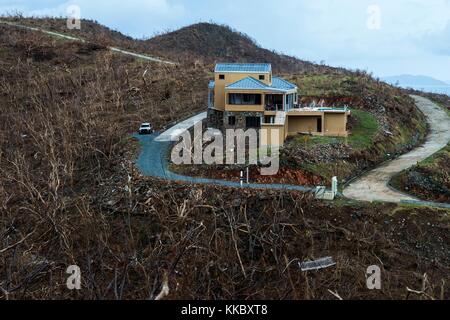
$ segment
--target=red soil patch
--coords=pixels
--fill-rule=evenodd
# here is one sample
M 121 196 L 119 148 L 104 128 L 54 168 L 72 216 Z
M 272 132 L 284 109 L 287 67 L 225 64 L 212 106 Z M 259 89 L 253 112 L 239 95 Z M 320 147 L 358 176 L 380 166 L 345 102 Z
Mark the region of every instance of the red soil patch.
M 324 183 L 323 179 L 309 172 L 302 170 L 283 168 L 279 170 L 278 174 L 270 176 L 262 176 L 258 167 L 251 167 L 249 174 L 250 183 L 273 184 L 286 184 L 310 186 L 320 185 Z M 232 170 L 220 170 L 206 169 L 204 170 L 195 170 L 195 176 L 239 182 L 240 180 L 240 169 Z M 189 170 L 182 170 L 185 174 L 194 173 L 194 172 L 188 169 Z M 178 166 L 175 171 L 180 171 Z M 246 175 L 244 171 L 244 177 Z

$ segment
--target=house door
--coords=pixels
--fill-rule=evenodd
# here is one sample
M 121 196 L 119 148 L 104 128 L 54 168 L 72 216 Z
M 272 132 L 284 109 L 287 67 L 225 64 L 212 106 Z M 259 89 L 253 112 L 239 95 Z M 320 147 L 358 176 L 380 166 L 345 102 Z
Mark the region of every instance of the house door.
M 321 133 L 322 131 L 322 118 L 318 118 L 317 121 L 317 132 Z

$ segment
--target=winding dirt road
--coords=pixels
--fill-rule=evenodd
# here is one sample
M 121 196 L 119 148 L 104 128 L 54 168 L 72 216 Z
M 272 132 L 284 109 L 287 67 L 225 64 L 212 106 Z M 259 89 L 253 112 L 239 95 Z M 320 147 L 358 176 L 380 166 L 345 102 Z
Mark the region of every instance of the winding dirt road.
M 430 133 L 425 144 L 404 155 L 377 168 L 360 177 L 344 189 L 343 193 L 345 197 L 356 200 L 373 202 L 377 201 L 397 203 L 408 201 L 415 201 L 418 199 L 402 193 L 393 189 L 388 185 L 393 176 L 417 164 L 445 147 L 450 142 L 450 118 L 446 112 L 436 104 L 425 98 L 417 96 L 411 96 L 415 99 L 417 106 L 426 116 L 430 126 Z

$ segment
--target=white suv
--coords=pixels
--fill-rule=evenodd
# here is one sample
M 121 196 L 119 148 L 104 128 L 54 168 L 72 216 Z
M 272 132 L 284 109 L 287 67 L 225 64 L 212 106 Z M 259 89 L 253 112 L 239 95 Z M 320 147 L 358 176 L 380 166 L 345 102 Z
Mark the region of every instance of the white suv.
M 144 123 L 142 124 L 141 125 L 139 130 L 139 134 L 143 135 L 144 134 L 151 134 L 155 131 L 152 128 L 151 124 L 149 123 Z

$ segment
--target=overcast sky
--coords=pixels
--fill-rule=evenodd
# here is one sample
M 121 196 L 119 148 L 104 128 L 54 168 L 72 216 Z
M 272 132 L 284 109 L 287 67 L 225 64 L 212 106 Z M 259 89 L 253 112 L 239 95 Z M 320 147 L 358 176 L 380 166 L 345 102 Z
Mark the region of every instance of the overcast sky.
M 212 21 L 226 24 L 251 36 L 262 46 L 316 62 L 323 61 L 330 65 L 366 69 L 373 72 L 377 76 L 386 76 L 402 74 L 419 74 L 428 75 L 443 80 L 450 80 L 450 0 L 256 0 L 227 0 L 223 1 L 207 0 L 90 0 L 67 1 L 47 0 L 0 0 L 0 13 L 19 11 L 26 15 L 52 15 L 65 16 L 67 7 L 74 4 L 80 6 L 82 18 L 92 19 L 136 38 L 148 37 L 158 32 L 177 28 L 201 21 Z

